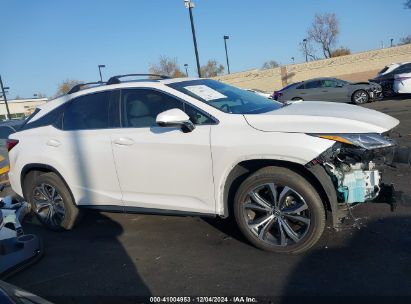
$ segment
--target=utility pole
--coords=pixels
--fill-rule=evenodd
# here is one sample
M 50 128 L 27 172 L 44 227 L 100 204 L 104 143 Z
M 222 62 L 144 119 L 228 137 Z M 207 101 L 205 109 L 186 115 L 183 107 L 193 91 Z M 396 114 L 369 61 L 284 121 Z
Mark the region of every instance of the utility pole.
M 193 38 L 194 47 L 195 51 L 196 61 L 198 73 L 198 77 L 201 78 L 201 72 L 199 58 L 197 44 L 195 30 L 193 16 L 192 12 L 192 8 L 194 8 L 194 3 L 190 0 L 184 0 L 185 7 L 189 9 L 189 13 L 191 25 L 192 34 Z
M 186 77 L 188 77 L 188 64 L 184 64 L 185 69 L 186 73 Z
M 98 65 L 99 72 L 100 78 L 100 82 L 103 82 L 102 77 L 101 68 L 105 68 L 105 65 Z
M 303 39 L 304 48 L 305 52 L 305 61 L 308 62 L 307 46 L 307 39 Z
M 226 56 L 226 60 L 227 64 L 228 74 L 230 74 L 230 69 L 228 55 L 227 48 L 227 44 L 226 42 L 229 38 L 230 37 L 225 35 L 223 36 L 224 40 L 225 48 Z
M 11 119 L 10 111 L 9 108 L 6 95 L 5 88 L 3 85 L 2 79 L 0 75 L 0 83 L 1 89 L 3 96 L 4 101 L 6 106 L 7 112 L 7 118 L 10 119 Z

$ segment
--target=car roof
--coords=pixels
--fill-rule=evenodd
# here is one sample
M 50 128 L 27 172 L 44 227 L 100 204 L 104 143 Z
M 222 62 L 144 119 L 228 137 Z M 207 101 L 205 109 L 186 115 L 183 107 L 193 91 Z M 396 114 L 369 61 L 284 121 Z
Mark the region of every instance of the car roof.
M 326 80 L 334 80 L 337 78 L 331 77 L 320 77 L 316 78 L 309 79 L 302 81 L 303 82 L 315 81 Z
M 51 100 L 44 104 L 37 106 L 37 108 L 44 110 L 42 114 L 37 117 L 40 117 L 44 115 L 49 111 L 59 106 L 76 97 L 108 90 L 113 89 L 129 88 L 138 87 L 161 87 L 162 85 L 166 85 L 174 83 L 196 80 L 200 80 L 200 78 L 189 78 L 185 77 L 183 78 L 155 79 L 140 79 L 136 80 L 124 81 L 120 82 L 120 83 L 107 85 L 106 83 L 96 85 L 79 90 L 70 94 L 65 94 L 57 97 Z M 208 79 L 206 78 L 201 78 L 201 80 Z

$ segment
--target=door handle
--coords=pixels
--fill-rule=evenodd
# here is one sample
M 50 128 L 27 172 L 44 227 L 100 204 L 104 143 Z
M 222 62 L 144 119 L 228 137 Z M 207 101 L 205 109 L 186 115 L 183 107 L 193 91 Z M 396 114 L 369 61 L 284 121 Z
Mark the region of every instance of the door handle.
M 121 137 L 114 140 L 114 142 L 115 144 L 125 146 L 129 146 L 134 144 L 135 143 L 133 139 L 124 137 Z
M 56 147 L 60 146 L 61 142 L 55 139 L 50 139 L 45 143 L 49 146 Z

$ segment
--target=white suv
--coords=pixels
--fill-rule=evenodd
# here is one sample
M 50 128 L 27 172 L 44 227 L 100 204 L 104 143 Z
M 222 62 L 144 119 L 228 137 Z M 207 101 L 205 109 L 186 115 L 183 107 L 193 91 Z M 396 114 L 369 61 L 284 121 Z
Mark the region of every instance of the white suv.
M 347 216 L 347 207 L 374 199 L 382 190 L 379 173 L 372 159 L 395 145 L 384 133 L 398 125 L 398 120 L 379 112 L 352 105 L 322 102 L 298 102 L 282 104 L 211 79 L 168 79 L 164 78 L 121 81 L 125 76 L 141 76 L 142 73 L 112 77 L 107 83 L 84 87 L 76 86 L 67 94 L 40 106 L 18 131 L 9 137 L 8 146 L 11 170 L 9 176 L 13 190 L 26 199 L 41 222 L 51 230 L 72 229 L 82 208 L 89 208 L 107 211 L 138 212 L 226 217 L 233 215 L 241 231 L 250 242 L 260 248 L 276 252 L 295 253 L 305 251 L 315 244 L 323 232 L 327 214 L 335 227 Z

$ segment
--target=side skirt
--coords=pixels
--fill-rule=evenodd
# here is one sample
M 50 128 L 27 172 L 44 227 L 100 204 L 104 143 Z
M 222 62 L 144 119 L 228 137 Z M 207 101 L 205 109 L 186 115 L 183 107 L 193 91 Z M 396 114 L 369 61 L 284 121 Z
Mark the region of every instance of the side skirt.
M 135 213 L 140 214 L 159 215 L 182 216 L 191 216 L 196 217 L 194 216 L 207 217 L 216 217 L 216 214 L 205 213 L 195 212 L 183 211 L 173 210 L 161 209 L 149 208 L 133 207 L 127 206 L 105 205 L 81 205 L 76 207 L 80 209 L 88 209 L 106 212 L 121 213 L 128 213 L 132 214 Z

